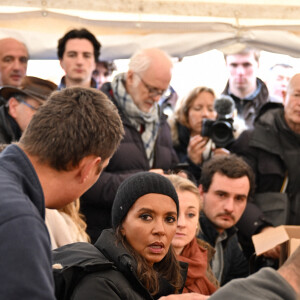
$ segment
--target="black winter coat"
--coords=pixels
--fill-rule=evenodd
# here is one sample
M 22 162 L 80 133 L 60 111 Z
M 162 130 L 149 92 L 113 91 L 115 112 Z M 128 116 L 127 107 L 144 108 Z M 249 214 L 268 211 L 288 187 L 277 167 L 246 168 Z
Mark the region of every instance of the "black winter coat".
M 0 105 L 0 143 L 3 144 L 9 144 L 20 139 L 21 135 L 21 131 L 18 125 L 12 117 L 8 114 L 7 109 L 3 104 L 1 107 Z
M 245 212 L 237 225 L 242 239 L 245 243 L 248 242 L 247 246 L 252 245 L 251 236 L 257 232 L 263 226 L 268 226 L 271 222 L 274 225 L 300 225 L 300 135 L 293 132 L 287 125 L 284 119 L 284 108 L 269 109 L 257 119 L 254 130 L 250 130 L 243 132 L 239 138 L 232 146 L 231 151 L 243 156 L 255 172 L 256 178 L 256 188 L 254 198 L 247 206 Z M 286 174 L 288 174 L 289 182 L 285 193 L 279 193 L 283 186 Z
M 112 94 L 111 86 L 109 82 L 102 87 L 103 90 L 117 106 L 124 125 L 125 135 L 118 149 L 111 159 L 109 164 L 103 172 L 98 180 L 81 198 L 81 209 L 86 218 L 87 226 L 87 231 L 91 238 L 92 242 L 95 242 L 103 229 L 111 227 L 111 209 L 116 192 L 121 182 L 130 176 L 138 172 L 151 170 L 150 168 L 140 133 L 132 126 L 129 120 L 125 117 L 120 108 L 114 100 Z M 170 128 L 166 120 L 166 115 L 161 115 L 159 130 L 155 144 L 153 168 L 160 168 L 167 171 L 173 168 L 178 162 L 177 156 L 172 146 Z
M 245 277 L 249 275 L 249 270 L 248 263 L 239 244 L 237 236 L 237 229 L 234 227 L 226 230 L 227 237 L 222 243 L 223 252 L 224 256 L 224 265 L 221 282 L 220 283 L 221 286 L 225 284 L 231 280 L 237 278 Z M 205 215 L 204 213 L 201 213 L 200 220 L 200 225 L 201 231 L 198 236 L 201 239 L 209 243 L 213 247 L 215 247 L 215 243 L 219 233 L 214 226 L 210 221 Z
M 103 299 L 107 300 L 111 299 L 134 300 L 151 300 L 174 293 L 174 288 L 165 280 L 160 280 L 160 293 L 153 298 L 139 280 L 136 276 L 136 262 L 121 244 L 116 245 L 115 235 L 111 228 L 103 231 L 94 246 L 88 243 L 74 243 L 58 248 L 53 251 L 53 260 L 54 264 L 60 264 L 65 268 L 75 268 L 77 273 L 85 270 L 87 274 L 76 285 L 70 298 L 72 300 Z M 185 264 L 185 274 L 187 269 Z
M 201 175 L 202 167 L 202 163 L 200 164 L 196 164 L 192 162 L 188 156 L 187 149 L 189 144 L 190 138 L 190 131 L 187 127 L 183 125 L 178 122 L 176 122 L 173 130 L 176 130 L 178 135 L 178 140 L 174 141 L 173 142 L 173 148 L 174 148 L 179 159 L 180 163 L 186 163 L 187 165 L 186 169 L 184 169 L 188 172 L 188 176 L 190 173 L 192 176 L 191 180 L 195 182 L 198 186 Z M 211 158 L 213 154 L 211 150 L 209 156 L 205 159 L 207 160 Z
M 250 97 L 250 98 L 241 99 L 229 92 L 229 82 L 227 82 L 227 84 L 222 94 L 231 96 L 233 98 L 238 114 L 241 118 L 245 120 L 245 122 L 248 127 L 249 128 L 253 128 L 254 121 L 257 115 L 259 114 L 260 110 L 264 104 L 268 102 L 269 96 L 268 90 L 264 82 L 258 78 L 257 79 L 257 86 L 260 86 L 260 90 L 255 91 Z

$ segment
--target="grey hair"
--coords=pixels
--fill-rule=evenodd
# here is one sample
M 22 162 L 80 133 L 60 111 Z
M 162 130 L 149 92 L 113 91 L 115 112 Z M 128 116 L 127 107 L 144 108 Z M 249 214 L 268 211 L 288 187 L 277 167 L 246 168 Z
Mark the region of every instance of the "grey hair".
M 130 60 L 129 65 L 129 69 L 137 73 L 142 73 L 146 71 L 149 67 L 151 62 L 151 59 L 142 48 L 136 52 L 133 55 Z
M 144 48 L 146 49 L 141 49 L 134 53 L 131 58 L 129 64 L 129 69 L 137 73 L 142 73 L 146 71 L 154 61 L 157 54 L 160 56 L 165 56 L 165 58 L 169 60 L 172 65 L 172 59 L 169 55 L 169 54 L 162 50 L 157 48 L 148 48 L 150 49 Z

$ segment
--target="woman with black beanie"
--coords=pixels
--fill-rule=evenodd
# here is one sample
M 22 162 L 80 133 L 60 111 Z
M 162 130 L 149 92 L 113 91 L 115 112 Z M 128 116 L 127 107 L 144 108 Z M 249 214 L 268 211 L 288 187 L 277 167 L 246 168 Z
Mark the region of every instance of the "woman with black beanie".
M 180 267 L 172 248 L 171 241 L 176 231 L 179 208 L 178 199 L 175 189 L 169 179 L 159 174 L 148 172 L 142 172 L 131 176 L 121 184 L 115 198 L 112 210 L 112 229 L 103 230 L 99 238 L 94 245 L 86 243 L 75 243 L 54 250 L 54 262 L 61 272 L 73 270 L 81 275 L 71 276 L 80 278 L 77 283 L 66 291 L 68 287 L 64 286 L 64 298 L 61 295 L 60 287 L 56 286 L 56 295 L 58 299 L 70 299 L 78 300 L 95 299 L 156 299 L 171 294 L 179 294 L 182 290 L 185 279 L 186 264 Z

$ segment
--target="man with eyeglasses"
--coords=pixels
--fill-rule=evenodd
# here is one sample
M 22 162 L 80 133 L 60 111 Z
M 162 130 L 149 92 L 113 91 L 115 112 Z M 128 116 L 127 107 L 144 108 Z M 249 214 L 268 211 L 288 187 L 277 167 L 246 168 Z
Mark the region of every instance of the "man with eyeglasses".
M 81 207 L 87 221 L 87 231 L 93 243 L 95 241 L 103 229 L 111 227 L 111 207 L 118 187 L 123 180 L 140 171 L 150 171 L 162 174 L 172 168 L 179 162 L 172 145 L 170 129 L 166 121 L 167 117 L 159 110 L 158 101 L 168 88 L 171 78 L 173 65 L 169 56 L 164 52 L 158 49 L 144 49 L 138 51 L 131 57 L 127 73 L 117 74 L 111 83 L 105 83 L 101 89 L 113 102 L 118 108 L 125 130 L 125 135 L 117 151 L 111 159 L 109 164 L 93 187 L 82 196 Z
M 25 130 L 32 118 L 32 117 L 37 110 L 47 99 L 51 92 L 57 89 L 57 85 L 50 81 L 41 79 L 36 77 L 26 76 L 21 83 L 20 87 L 6 86 L 2 87 L 0 91 L 0 95 L 7 100 L 7 104 L 0 107 L 0 143 L 5 144 L 9 144 L 19 140 L 23 131 Z

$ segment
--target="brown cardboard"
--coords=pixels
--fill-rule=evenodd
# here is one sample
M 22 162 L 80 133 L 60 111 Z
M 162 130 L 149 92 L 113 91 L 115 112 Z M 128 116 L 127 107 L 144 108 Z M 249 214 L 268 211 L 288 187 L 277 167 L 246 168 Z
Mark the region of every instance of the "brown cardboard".
M 278 245 L 281 245 L 281 251 L 280 264 L 282 264 L 296 249 L 300 244 L 300 226 L 289 226 L 283 225 L 277 227 L 271 228 L 267 231 L 252 236 L 252 239 L 254 246 L 257 257 L 258 256 L 267 251 L 273 248 Z
M 289 257 L 298 247 L 299 245 L 300 247 L 300 239 L 298 239 L 292 238 L 290 241 L 290 248 Z

